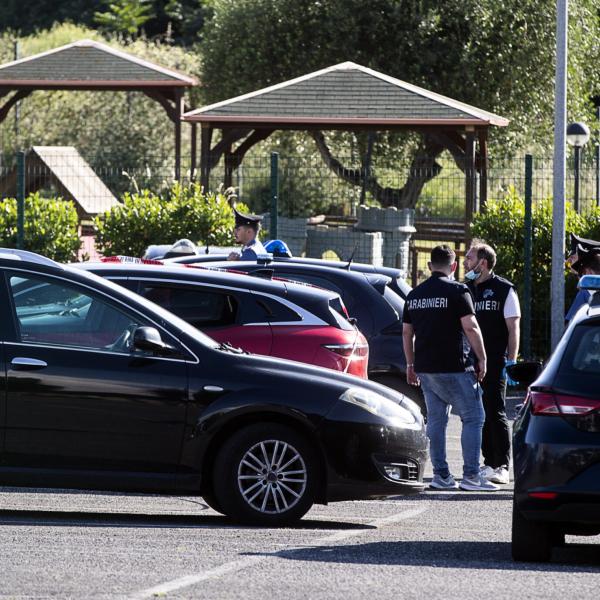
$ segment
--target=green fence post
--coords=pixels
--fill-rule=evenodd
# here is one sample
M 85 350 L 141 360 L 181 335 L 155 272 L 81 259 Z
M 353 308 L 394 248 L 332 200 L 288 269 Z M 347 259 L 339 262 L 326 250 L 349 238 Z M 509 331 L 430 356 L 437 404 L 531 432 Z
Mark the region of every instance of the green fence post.
M 24 221 L 25 199 L 25 152 L 22 151 L 17 153 L 17 192 L 16 196 L 17 206 L 17 249 L 24 249 Z
M 279 153 L 275 152 L 271 152 L 271 201 L 270 220 L 269 235 L 271 239 L 277 239 L 278 235 L 278 225 L 277 221 L 278 215 L 279 176 Z
M 524 233 L 525 237 L 524 242 L 524 276 L 523 309 L 522 352 L 524 358 L 531 358 L 531 288 L 532 266 L 532 194 L 533 172 L 533 156 L 528 154 L 525 157 L 525 196 Z

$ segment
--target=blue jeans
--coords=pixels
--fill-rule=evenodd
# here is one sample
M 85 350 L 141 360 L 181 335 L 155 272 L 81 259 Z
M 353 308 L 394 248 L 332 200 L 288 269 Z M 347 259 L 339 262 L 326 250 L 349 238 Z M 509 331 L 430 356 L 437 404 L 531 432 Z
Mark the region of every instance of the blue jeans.
M 461 442 L 463 458 L 463 477 L 470 477 L 478 476 L 479 470 L 482 430 L 485 418 L 481 389 L 473 372 L 458 372 L 454 373 L 418 373 L 427 406 L 427 435 L 430 441 L 430 453 L 434 474 L 446 478 L 450 473 L 446 457 L 446 431 L 450 409 L 461 417 L 462 425 Z

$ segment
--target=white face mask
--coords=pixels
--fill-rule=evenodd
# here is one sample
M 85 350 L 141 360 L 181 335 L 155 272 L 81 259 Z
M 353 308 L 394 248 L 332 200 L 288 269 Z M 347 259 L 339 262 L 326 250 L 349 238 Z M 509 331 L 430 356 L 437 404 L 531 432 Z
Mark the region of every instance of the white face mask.
M 476 270 L 480 265 L 480 263 L 478 263 L 475 268 L 471 270 L 465 274 L 465 278 L 469 281 L 474 281 L 478 279 L 481 275 L 481 271 L 476 271 Z

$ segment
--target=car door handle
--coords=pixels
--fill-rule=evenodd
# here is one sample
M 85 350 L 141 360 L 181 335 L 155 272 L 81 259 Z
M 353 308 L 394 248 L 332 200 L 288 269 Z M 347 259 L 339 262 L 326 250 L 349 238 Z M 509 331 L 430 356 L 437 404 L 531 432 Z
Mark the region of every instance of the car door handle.
M 216 393 L 220 393 L 224 391 L 224 388 L 223 388 L 219 386 L 210 385 L 206 385 L 203 387 L 203 391 L 207 392 Z
M 16 369 L 25 370 L 31 370 L 40 369 L 44 368 L 48 366 L 45 361 L 32 358 L 22 357 L 16 357 L 11 360 L 11 366 Z

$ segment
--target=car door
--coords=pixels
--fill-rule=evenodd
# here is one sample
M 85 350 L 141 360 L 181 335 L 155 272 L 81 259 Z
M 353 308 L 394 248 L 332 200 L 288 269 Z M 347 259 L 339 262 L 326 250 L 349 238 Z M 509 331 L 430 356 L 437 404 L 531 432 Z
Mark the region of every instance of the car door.
M 226 342 L 252 353 L 270 355 L 272 345 L 272 332 L 263 310 L 260 318 L 260 307 L 253 308 L 255 302 L 250 292 L 234 289 L 230 289 L 204 284 L 175 283 L 157 280 L 151 281 L 145 280 L 140 282 L 140 294 L 170 311 L 219 342 Z
M 4 353 L 7 371 L 6 384 L 6 431 L 4 456 L 7 466 L 33 470 L 39 474 L 52 472 L 53 481 L 77 473 L 83 486 L 99 477 L 97 471 L 103 471 L 106 479 L 124 472 L 137 473 L 137 478 L 128 476 L 126 487 L 159 487 L 171 485 L 180 457 L 187 402 L 187 367 L 185 357 L 164 358 L 131 349 L 130 342 L 133 330 L 140 325 L 155 326 L 144 317 L 92 288 L 58 277 L 15 270 L 7 273 L 6 280 L 14 326 L 13 339 L 4 341 Z

